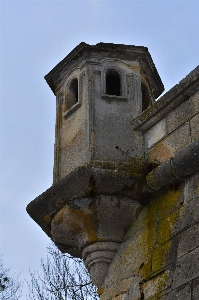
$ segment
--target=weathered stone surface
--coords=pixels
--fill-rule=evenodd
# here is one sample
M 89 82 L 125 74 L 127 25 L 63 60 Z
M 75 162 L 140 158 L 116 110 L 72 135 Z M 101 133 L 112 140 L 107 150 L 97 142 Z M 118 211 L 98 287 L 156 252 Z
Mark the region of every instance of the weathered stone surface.
M 57 86 L 59 86 L 65 75 L 78 65 L 82 60 L 89 57 L 93 58 L 92 63 L 96 57 L 100 58 L 106 56 L 113 58 L 120 58 L 126 61 L 136 61 L 139 57 L 139 59 L 144 66 L 148 76 L 152 81 L 152 77 L 156 77 L 153 80 L 157 82 L 155 87 L 154 85 L 156 97 L 160 95 L 163 90 L 163 85 L 156 68 L 148 51 L 147 47 L 130 45 L 107 43 L 102 42 L 95 45 L 90 45 L 83 42 L 77 46 L 59 63 L 45 76 L 46 81 L 54 93 L 55 93 Z
M 192 175 L 198 171 L 199 169 L 199 140 L 196 140 L 196 141 L 190 144 L 173 158 L 162 164 L 156 168 L 146 176 L 147 184 L 151 190 L 159 190 L 161 187 L 169 185 L 173 182 L 173 183 L 177 180 L 179 180 Z
M 118 299 L 124 299 L 125 299 L 126 295 L 128 292 L 133 282 L 133 277 L 129 277 L 129 278 L 123 280 L 119 282 L 118 282 L 110 288 L 106 288 L 102 289 L 101 293 L 100 294 L 100 300 L 115 299 L 118 297 L 119 297 Z
M 190 283 L 186 285 L 177 289 L 170 294 L 168 298 L 169 299 L 165 298 L 165 300 L 192 300 L 191 295 L 191 285 Z
M 134 233 L 134 238 L 126 241 L 123 245 L 122 243 L 119 249 L 117 253 L 116 253 L 112 263 L 109 268 L 109 272 L 104 284 L 108 289 L 112 286 L 125 279 L 125 278 L 134 277 L 134 275 L 137 275 L 139 269 L 142 264 L 147 261 L 147 252 L 148 250 L 146 246 L 142 248 L 142 245 L 147 245 L 147 234 L 144 236 L 145 231 L 143 230 L 136 233 Z
M 180 127 L 178 128 L 163 140 L 162 140 L 160 145 L 158 144 L 154 146 L 150 151 L 149 149 L 149 161 L 152 162 L 161 162 L 161 163 L 167 160 L 169 159 L 167 158 L 173 157 L 191 143 L 190 128 L 189 123 L 187 122 Z M 167 154 L 165 157 L 164 154 L 161 158 L 161 151 L 167 152 Z
M 199 198 L 196 198 L 191 201 L 185 206 L 182 207 L 180 211 L 179 217 L 178 217 L 176 222 L 175 223 L 172 227 L 172 236 L 176 235 L 187 229 L 192 226 L 199 222 Z
M 169 185 L 170 184 L 176 180 L 176 177 L 174 176 L 173 175 L 172 169 L 171 160 L 170 160 L 162 164 L 147 175 L 147 183 L 151 190 L 158 190 L 165 185 Z
M 166 143 L 164 139 L 163 140 L 159 142 L 153 147 L 152 148 L 149 152 L 149 161 L 159 163 L 157 164 L 163 163 L 170 159 L 174 154 L 174 150 L 173 146 Z
M 195 198 L 199 197 L 199 173 L 196 174 L 187 180 L 185 187 L 185 201 L 188 202 L 194 199 Z
M 140 179 L 135 177 L 134 179 L 129 176 L 129 172 L 122 172 L 115 170 L 95 168 L 91 166 L 77 168 L 77 169 L 51 187 L 45 192 L 39 196 L 27 206 L 27 211 L 30 215 L 41 227 L 49 236 L 51 236 L 50 225 L 53 217 L 67 203 L 74 199 L 103 194 L 112 195 L 110 194 L 129 196 L 140 197 Z
M 142 279 L 137 275 L 134 276 L 132 281 L 133 281 L 129 290 L 124 299 L 127 300 L 136 300 L 141 299 L 142 295 L 141 286 L 141 281 Z
M 188 99 L 195 94 L 199 91 L 199 65 L 193 71 L 189 73 L 186 77 L 166 93 L 152 106 L 134 120 L 132 122 L 133 128 L 140 131 L 145 132 L 155 124 L 167 115 L 181 103 L 187 99 Z M 197 100 L 196 103 L 197 105 Z
M 194 115 L 198 113 L 199 113 L 199 91 L 195 93 L 189 98 L 190 107 L 191 105 L 193 112 L 194 110 Z
M 162 295 L 158 295 L 158 300 L 192 300 L 191 295 L 191 283 L 182 286 L 174 290 L 175 291 L 169 290 L 169 292 L 167 293 Z
M 193 287 L 192 296 L 192 300 L 198 300 L 199 296 L 199 278 L 195 278 L 197 279 L 193 280 Z
M 121 243 L 123 240 L 125 228 L 126 230 L 136 218 L 141 206 L 138 202 L 126 197 L 121 197 L 103 195 L 93 198 L 81 198 L 71 201 L 60 210 L 54 217 L 51 224 L 51 235 L 56 245 L 62 244 L 65 245 L 68 253 L 75 255 L 78 250 L 81 257 L 81 251 L 88 245 L 102 241 L 109 241 Z
M 165 118 L 163 119 L 148 130 L 146 134 L 146 140 L 148 147 L 149 148 L 159 141 L 161 139 L 166 135 L 166 122 Z
M 180 105 L 177 108 L 170 112 L 167 118 L 167 130 L 168 134 L 173 131 L 181 125 L 190 119 L 196 114 L 199 109 L 199 93 L 196 94 L 189 99 L 188 99 Z
M 173 262 L 174 262 L 176 257 L 177 247 L 176 243 L 174 243 L 175 239 L 174 241 L 168 241 L 163 244 L 158 246 L 153 250 L 152 259 L 152 264 L 151 269 L 152 267 L 152 272 L 156 273 L 162 271 L 162 270 Z
M 115 242 L 107 241 L 105 242 L 98 242 L 90 245 L 85 248 L 84 249 L 82 255 L 85 265 L 89 272 L 91 276 L 91 278 L 93 282 L 96 286 L 100 287 L 103 285 L 106 275 L 107 275 L 109 266 L 114 256 L 118 249 L 120 244 Z
M 196 249 L 185 255 L 181 257 L 177 260 L 176 269 L 174 273 L 173 279 L 173 283 L 172 288 L 174 289 L 186 283 L 199 276 L 199 248 L 196 248 Z
M 199 114 L 197 114 L 197 115 L 193 117 L 190 121 L 191 131 L 191 135 L 192 141 L 197 140 L 199 137 Z M 199 103 L 199 100 L 198 101 Z
M 197 224 L 193 226 L 185 231 L 184 230 L 180 236 L 178 247 L 177 256 L 180 257 L 188 253 L 198 247 L 199 247 L 199 224 Z
M 167 270 L 156 276 L 142 285 L 143 295 L 144 293 L 144 299 L 148 300 L 158 295 L 164 290 L 165 290 L 171 286 L 172 282 L 172 277 L 173 273 L 170 269 Z
M 172 169 L 173 175 L 177 178 L 182 179 L 183 177 L 190 176 L 197 172 L 199 169 L 199 139 L 189 145 L 179 153 L 172 160 Z

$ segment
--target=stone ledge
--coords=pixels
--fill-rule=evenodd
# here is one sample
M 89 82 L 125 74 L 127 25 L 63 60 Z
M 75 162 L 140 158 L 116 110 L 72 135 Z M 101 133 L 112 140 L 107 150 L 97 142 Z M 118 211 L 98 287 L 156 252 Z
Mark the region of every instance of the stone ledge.
M 124 171 L 113 169 L 113 170 L 94 167 L 90 165 L 86 165 L 78 168 L 73 171 L 61 180 L 57 182 L 34 200 L 27 205 L 27 212 L 31 217 L 44 231 L 51 238 L 51 222 L 56 213 L 63 207 L 71 201 L 78 198 L 93 197 L 96 195 L 120 195 L 129 197 L 135 199 L 140 199 L 142 192 L 143 177 L 140 176 L 139 173 L 134 173 L 137 175 L 132 175 L 133 171 L 133 167 L 129 168 L 129 170 Z
M 174 157 L 170 159 L 166 162 L 161 164 L 146 176 L 147 184 L 151 190 L 156 191 L 160 189 L 164 186 L 170 185 L 176 181 L 177 181 L 192 175 L 198 171 L 199 171 L 199 139 L 194 142 L 188 145 L 185 149 L 180 152 Z
M 194 94 L 199 91 L 199 66 L 198 66 L 177 84 L 160 98 L 154 105 L 150 107 L 146 110 L 139 116 L 136 119 L 132 120 L 133 129 L 138 130 L 144 132 L 146 131 L 155 124 L 159 121 L 172 110 L 178 106 L 181 102 L 190 97 Z
M 190 176 L 199 171 L 199 139 L 198 139 L 183 150 L 174 157 L 170 159 L 166 162 L 161 164 L 148 174 L 142 175 L 137 174 L 137 177 L 131 174 L 131 168 L 128 172 L 115 170 L 97 168 L 90 165 L 79 167 L 47 190 L 27 205 L 27 212 L 31 217 L 44 231 L 51 238 L 51 223 L 53 218 L 58 211 L 72 200 L 79 198 L 92 197 L 96 195 L 119 195 L 126 196 L 139 201 L 142 201 L 144 197 L 166 186 Z

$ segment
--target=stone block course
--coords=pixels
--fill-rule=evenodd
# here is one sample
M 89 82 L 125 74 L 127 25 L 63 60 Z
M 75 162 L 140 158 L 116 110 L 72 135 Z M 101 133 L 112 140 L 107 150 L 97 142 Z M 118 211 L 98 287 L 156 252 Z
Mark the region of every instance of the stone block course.
M 167 300 L 191 300 L 191 285 L 190 283 L 186 285 L 173 291 Z
M 167 130 L 168 134 L 169 134 L 181 125 L 190 119 L 195 113 L 190 105 L 189 101 L 186 101 L 183 103 L 170 113 L 167 117 Z
M 154 147 L 149 150 L 149 162 L 154 162 L 161 163 L 166 161 L 182 150 L 188 145 L 191 143 L 190 129 L 189 122 L 187 122 L 178 128 L 168 136 L 161 141 L 161 142 L 156 144 Z
M 198 247 L 199 247 L 199 224 L 197 224 L 184 231 L 180 234 L 178 248 L 177 252 L 177 256 L 178 258 L 188 253 Z
M 199 278 L 197 278 L 193 280 L 192 289 L 192 300 L 198 300 L 199 298 Z
M 195 198 L 199 197 L 199 173 L 196 174 L 187 180 L 185 187 L 185 202 L 187 203 Z
M 194 114 L 199 113 L 199 91 L 198 91 L 189 98 L 190 105 L 192 108 L 194 112 Z
M 177 245 L 176 240 L 172 241 L 169 241 L 159 246 L 155 249 L 154 250 L 152 256 L 152 272 L 155 273 L 159 272 L 163 270 L 167 267 L 169 266 L 171 268 L 173 263 L 175 262 L 177 249 Z
M 181 257 L 177 260 L 176 269 L 174 273 L 172 289 L 178 288 L 180 286 L 187 283 L 193 279 L 198 277 L 199 275 L 199 248 L 196 248 L 196 249 L 185 255 Z
M 176 235 L 191 227 L 199 222 L 199 198 L 196 198 L 191 201 L 185 206 L 180 210 L 179 217 L 175 224 L 172 227 L 172 236 Z
M 192 142 L 197 139 L 199 138 L 199 114 L 195 115 L 190 121 L 191 130 L 191 134 Z
M 160 274 L 159 274 L 153 278 L 147 281 L 142 286 L 142 288 L 144 296 L 144 300 L 147 300 L 152 299 L 163 291 L 170 287 L 172 283 L 172 271 L 169 269 L 168 269 Z M 167 279 L 169 280 L 164 280 Z
M 161 139 L 166 135 L 166 122 L 165 118 L 163 119 L 151 128 L 150 128 L 146 134 L 146 139 L 148 148 L 149 148 L 159 141 Z

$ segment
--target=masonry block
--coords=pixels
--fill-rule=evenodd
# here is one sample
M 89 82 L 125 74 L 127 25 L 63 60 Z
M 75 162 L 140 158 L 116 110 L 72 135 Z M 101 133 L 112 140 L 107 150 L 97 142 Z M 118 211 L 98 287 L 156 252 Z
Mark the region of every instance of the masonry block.
M 192 99 L 192 97 L 184 102 L 172 111 L 169 114 L 166 119 L 167 121 L 167 133 L 169 134 L 181 125 L 190 119 L 196 114 L 197 110 L 197 104 L 196 102 L 197 98 L 196 96 L 194 97 Z
M 174 273 L 173 279 L 173 283 L 172 288 L 174 289 L 182 285 L 187 283 L 192 280 L 198 277 L 199 275 L 199 248 L 196 248 L 196 249 L 189 253 L 181 257 L 177 260 L 176 269 Z
M 146 134 L 146 139 L 148 148 L 149 148 L 159 141 L 161 139 L 166 135 L 166 121 L 167 120 L 163 119 L 155 125 L 151 128 L 150 128 Z
M 196 174 L 187 180 L 185 187 L 185 202 L 188 202 L 194 199 L 195 198 L 199 197 L 199 173 Z
M 197 224 L 195 225 L 181 233 L 178 246 L 177 257 L 180 257 L 188 253 L 198 247 L 199 247 L 199 224 Z
M 199 114 L 195 115 L 190 121 L 191 131 L 191 135 L 192 141 L 193 141 L 199 138 Z
M 168 300 L 191 300 L 191 285 L 190 283 L 173 291 L 168 298 L 165 299 Z
M 152 162 L 156 162 L 161 163 L 166 161 L 182 150 L 189 144 L 191 143 L 190 128 L 189 124 L 188 122 L 178 128 L 168 136 L 158 143 L 153 147 L 149 150 L 149 161 Z
M 176 222 L 175 223 L 172 227 L 172 234 L 173 236 L 178 234 L 182 232 L 192 226 L 199 222 L 199 198 L 195 198 L 186 205 L 183 206 L 179 212 L 179 216 Z
M 173 274 L 172 270 L 168 269 L 167 270 L 147 281 L 142 285 L 143 295 L 144 293 L 144 299 L 147 300 L 152 299 L 157 295 L 171 286 L 172 282 L 172 274 Z
M 199 298 L 199 278 L 197 278 L 193 280 L 193 283 L 192 290 L 193 288 L 192 293 L 192 300 L 198 300 Z

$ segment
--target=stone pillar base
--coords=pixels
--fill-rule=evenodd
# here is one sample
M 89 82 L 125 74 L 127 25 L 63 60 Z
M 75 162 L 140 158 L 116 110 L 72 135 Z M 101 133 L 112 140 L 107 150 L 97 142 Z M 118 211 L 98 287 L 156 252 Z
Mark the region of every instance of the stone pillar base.
M 107 274 L 109 266 L 113 259 L 113 258 L 119 247 L 120 243 L 106 241 L 108 242 L 98 242 L 90 245 L 85 248 L 84 249 L 82 255 L 85 265 L 89 272 L 91 276 L 91 278 L 93 282 L 97 287 L 101 287 L 103 284 Z

